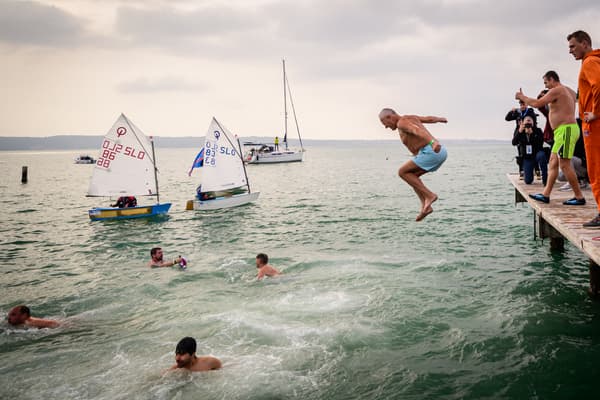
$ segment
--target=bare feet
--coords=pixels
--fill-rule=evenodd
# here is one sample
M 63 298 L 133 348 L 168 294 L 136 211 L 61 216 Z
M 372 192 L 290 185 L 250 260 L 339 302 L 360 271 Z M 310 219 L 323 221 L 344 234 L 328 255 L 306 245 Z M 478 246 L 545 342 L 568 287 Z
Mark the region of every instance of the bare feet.
M 430 206 L 420 212 L 416 218 L 416 221 L 420 221 L 424 219 L 425 217 L 433 212 L 433 210 L 431 206 Z
M 438 198 L 438 196 L 434 194 L 433 197 L 425 199 L 422 210 L 422 213 L 429 208 L 431 208 L 431 206 Z
M 424 219 L 425 217 L 433 212 L 433 210 L 431 206 L 438 198 L 438 196 L 434 194 L 432 198 L 426 198 L 423 204 L 421 211 L 416 218 L 416 221 L 420 221 Z

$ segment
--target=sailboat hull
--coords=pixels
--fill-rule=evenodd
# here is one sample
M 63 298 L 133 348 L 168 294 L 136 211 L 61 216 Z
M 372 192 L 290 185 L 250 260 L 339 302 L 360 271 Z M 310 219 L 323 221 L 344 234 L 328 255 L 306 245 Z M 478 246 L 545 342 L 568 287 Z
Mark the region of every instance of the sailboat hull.
M 248 193 L 226 197 L 219 197 L 214 199 L 202 201 L 196 200 L 191 201 L 193 210 L 210 210 L 228 208 L 239 206 L 255 201 L 258 199 L 260 192 L 254 192 L 252 193 Z
M 164 204 L 159 204 L 144 206 L 121 208 L 94 208 L 88 211 L 89 216 L 92 221 L 103 220 L 109 220 L 128 219 L 149 217 L 166 214 L 171 207 L 171 203 L 162 203 Z
M 245 159 L 248 164 L 263 164 L 278 163 L 301 162 L 303 159 L 303 151 L 281 151 L 283 152 L 275 151 L 277 152 L 261 153 L 256 153 L 256 152 L 252 155 L 249 154 Z

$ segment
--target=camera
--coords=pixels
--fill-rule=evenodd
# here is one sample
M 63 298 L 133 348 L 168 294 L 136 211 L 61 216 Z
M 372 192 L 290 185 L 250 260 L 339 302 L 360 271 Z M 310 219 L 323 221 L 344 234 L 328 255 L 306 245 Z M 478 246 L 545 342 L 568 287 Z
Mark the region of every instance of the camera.
M 534 126 L 530 123 L 527 123 L 523 125 L 525 126 L 523 127 L 527 128 L 531 128 Z

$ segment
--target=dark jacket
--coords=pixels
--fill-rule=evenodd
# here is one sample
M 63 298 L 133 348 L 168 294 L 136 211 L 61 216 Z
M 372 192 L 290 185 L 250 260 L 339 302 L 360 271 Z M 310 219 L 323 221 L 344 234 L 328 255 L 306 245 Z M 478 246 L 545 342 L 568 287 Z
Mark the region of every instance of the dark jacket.
M 534 125 L 532 134 L 528 134 L 524 132 L 520 132 L 517 130 L 513 137 L 512 143 L 514 146 L 518 146 L 519 154 L 525 159 L 534 159 L 539 151 L 543 151 L 543 146 L 544 142 L 543 133 L 541 129 Z M 527 154 L 526 148 L 528 144 L 532 146 L 532 150 L 531 154 Z
M 506 121 L 510 121 L 514 120 L 516 123 L 515 132 L 518 130 L 520 121 L 527 116 L 533 117 L 534 124 L 537 124 L 537 115 L 533 108 L 527 107 L 524 113 L 519 109 L 514 110 L 510 110 L 507 114 L 505 118 Z

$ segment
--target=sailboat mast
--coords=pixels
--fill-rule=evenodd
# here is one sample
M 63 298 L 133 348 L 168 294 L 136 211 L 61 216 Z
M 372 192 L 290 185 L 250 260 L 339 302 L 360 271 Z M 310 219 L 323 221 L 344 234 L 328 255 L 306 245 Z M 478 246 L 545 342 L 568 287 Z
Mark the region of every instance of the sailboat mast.
M 245 177 L 248 189 L 248 193 L 251 193 L 251 190 L 248 178 L 247 173 L 245 166 L 245 163 L 242 158 L 242 165 L 244 172 Z M 239 138 L 236 137 L 238 145 L 238 151 L 241 157 L 242 153 L 241 145 L 239 139 Z
M 285 59 L 282 59 L 283 73 L 283 81 L 284 103 L 284 135 L 283 142 L 284 140 L 286 150 L 288 149 L 287 136 L 288 127 L 287 124 L 287 87 L 286 85 L 287 83 L 285 65 Z
M 286 81 L 287 87 L 289 94 L 290 102 L 292 109 L 293 113 L 299 141 L 300 142 L 301 150 L 304 151 L 302 140 L 300 134 L 298 122 L 292 95 L 291 88 L 288 81 L 287 80 L 287 75 L 286 77 Z
M 157 176 L 157 172 L 156 161 L 154 145 L 153 136 L 150 136 L 150 139 L 152 151 L 152 155 L 154 172 L 155 183 L 157 200 L 157 204 L 160 204 L 159 193 L 159 189 Z

